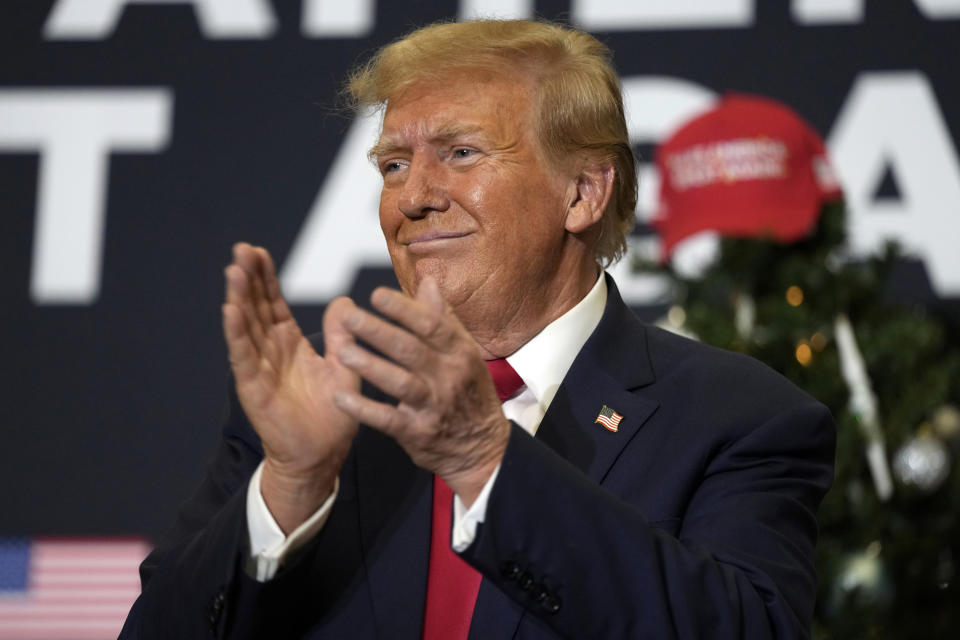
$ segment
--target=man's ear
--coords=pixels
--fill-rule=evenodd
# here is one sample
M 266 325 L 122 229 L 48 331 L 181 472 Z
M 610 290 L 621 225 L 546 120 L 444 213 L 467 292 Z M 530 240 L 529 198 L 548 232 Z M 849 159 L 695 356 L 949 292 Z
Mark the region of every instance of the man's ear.
M 600 221 L 612 196 L 615 173 L 613 165 L 608 162 L 586 164 L 575 178 L 574 188 L 575 192 L 571 202 L 568 207 L 565 222 L 565 229 L 572 233 L 581 233 Z

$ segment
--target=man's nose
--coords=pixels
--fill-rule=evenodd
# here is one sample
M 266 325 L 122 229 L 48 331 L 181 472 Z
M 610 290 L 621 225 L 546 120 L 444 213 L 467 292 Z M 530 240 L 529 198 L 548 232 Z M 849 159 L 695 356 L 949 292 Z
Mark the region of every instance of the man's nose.
M 423 217 L 433 211 L 445 211 L 449 206 L 449 200 L 436 167 L 426 163 L 413 163 L 409 169 L 399 198 L 398 205 L 403 214 L 410 218 L 418 218 Z

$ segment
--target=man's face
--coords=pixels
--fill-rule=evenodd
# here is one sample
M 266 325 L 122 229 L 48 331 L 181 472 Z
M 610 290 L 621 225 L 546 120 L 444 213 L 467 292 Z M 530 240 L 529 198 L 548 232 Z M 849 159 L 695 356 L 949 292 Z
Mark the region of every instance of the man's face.
M 401 288 L 412 294 L 423 275 L 435 276 L 444 295 L 462 317 L 491 314 L 491 307 L 504 307 L 508 314 L 549 293 L 549 282 L 563 275 L 566 206 L 574 196 L 575 180 L 548 164 L 535 136 L 534 89 L 516 75 L 469 72 L 436 81 L 418 83 L 388 101 L 381 138 L 372 152 L 384 177 L 379 211 L 381 225 Z

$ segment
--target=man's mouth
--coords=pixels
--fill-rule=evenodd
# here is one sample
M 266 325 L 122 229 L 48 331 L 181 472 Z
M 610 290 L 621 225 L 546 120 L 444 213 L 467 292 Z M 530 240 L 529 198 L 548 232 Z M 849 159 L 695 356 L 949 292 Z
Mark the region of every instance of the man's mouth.
M 470 232 L 448 231 L 430 231 L 413 237 L 407 240 L 400 242 L 411 250 L 427 250 L 444 246 L 444 245 L 470 235 Z

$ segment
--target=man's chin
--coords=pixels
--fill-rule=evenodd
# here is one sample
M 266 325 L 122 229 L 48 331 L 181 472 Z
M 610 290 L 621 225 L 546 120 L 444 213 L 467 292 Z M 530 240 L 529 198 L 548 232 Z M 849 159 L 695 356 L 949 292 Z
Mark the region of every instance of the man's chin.
M 446 260 L 432 257 L 422 257 L 412 260 L 403 260 L 401 264 L 394 260 L 394 271 L 402 290 L 412 296 L 418 291 L 420 282 L 426 277 L 432 277 L 440 287 L 442 293 L 445 289 L 444 285 L 448 280 L 449 267 L 445 264 Z
M 411 271 L 412 275 L 407 284 L 403 283 L 406 278 L 401 278 L 401 286 L 415 295 L 420 283 L 427 277 L 434 279 L 445 300 L 455 307 L 465 295 L 472 275 L 469 271 L 465 271 L 463 266 L 457 261 L 452 261 L 448 258 L 430 258 L 419 258 Z

